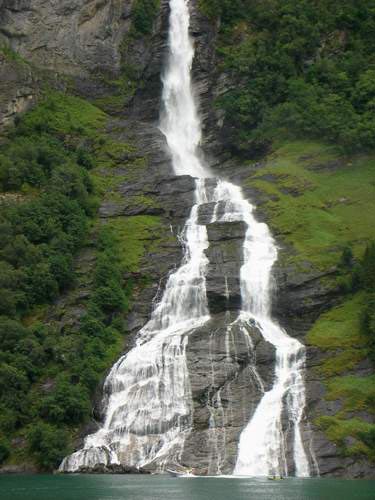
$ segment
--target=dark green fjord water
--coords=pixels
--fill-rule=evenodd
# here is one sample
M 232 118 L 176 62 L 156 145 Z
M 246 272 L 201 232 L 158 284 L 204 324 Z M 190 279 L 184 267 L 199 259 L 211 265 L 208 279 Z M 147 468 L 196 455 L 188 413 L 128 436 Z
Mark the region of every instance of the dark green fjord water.
M 375 481 L 350 481 L 331 479 L 288 479 L 281 481 L 270 481 L 265 479 L 215 478 L 172 478 L 165 476 L 111 476 L 94 475 L 56 476 L 0 476 L 0 500 L 7 500 L 318 500 L 375 500 Z

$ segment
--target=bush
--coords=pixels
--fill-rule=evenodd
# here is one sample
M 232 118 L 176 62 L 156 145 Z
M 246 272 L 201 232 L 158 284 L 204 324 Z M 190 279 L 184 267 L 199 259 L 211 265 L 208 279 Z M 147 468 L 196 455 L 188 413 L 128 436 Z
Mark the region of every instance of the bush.
M 133 8 L 132 15 L 133 26 L 138 33 L 143 35 L 150 34 L 152 31 L 153 25 L 158 11 L 160 0 L 136 0 Z
M 105 313 L 109 313 L 121 310 L 123 309 L 125 301 L 124 291 L 118 283 L 112 282 L 107 286 L 103 286 L 96 289 L 94 293 L 93 300 L 94 304 Z
M 14 367 L 4 362 L 0 368 L 0 391 L 1 397 L 0 401 L 14 401 L 17 396 L 17 392 L 23 392 L 25 393 L 28 389 L 30 384 L 25 375 L 21 371 Z
M 26 338 L 29 332 L 22 324 L 15 320 L 13 320 L 3 316 L 4 317 L 0 317 L 0 343 L 2 351 L 8 351 L 13 352 L 18 350 L 19 346 L 21 340 Z
M 0 404 L 0 430 L 4 435 L 8 435 L 14 432 L 18 426 L 19 415 L 16 411 L 12 410 L 4 404 Z
M 318 2 L 287 0 L 200 0 L 201 9 L 211 18 L 220 18 L 221 31 L 219 52 L 224 69 L 231 75 L 233 84 L 226 94 L 217 101 L 217 105 L 225 111 L 225 127 L 226 139 L 234 151 L 252 156 L 264 153 L 266 147 L 261 147 L 261 138 L 270 141 L 279 136 L 319 138 L 340 144 L 347 152 L 375 149 L 375 127 L 373 116 L 375 97 L 375 71 L 373 66 L 374 40 L 369 38 L 369 33 L 375 31 L 375 13 L 370 0 L 349 0 L 345 2 L 322 0 Z
M 28 430 L 27 436 L 29 451 L 35 458 L 38 465 L 44 470 L 50 471 L 57 468 L 63 459 L 69 452 L 69 440 L 66 431 L 60 428 L 44 423 L 38 423 Z
M 9 444 L 5 439 L 1 438 L 0 439 L 0 465 L 2 465 L 9 456 L 10 455 L 10 451 Z
M 50 395 L 42 399 L 39 405 L 39 412 L 41 417 L 54 424 L 61 424 L 76 425 L 82 423 L 88 416 L 90 412 L 90 402 L 87 391 L 83 386 L 70 384 L 65 378 L 58 380 L 54 389 Z

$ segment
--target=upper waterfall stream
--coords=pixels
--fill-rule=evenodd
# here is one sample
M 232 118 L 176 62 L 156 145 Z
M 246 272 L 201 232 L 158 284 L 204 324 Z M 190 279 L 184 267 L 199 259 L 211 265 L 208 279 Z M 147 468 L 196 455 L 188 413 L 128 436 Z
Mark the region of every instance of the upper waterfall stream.
M 260 380 L 263 395 L 253 416 L 241 435 L 234 475 L 263 476 L 273 474 L 287 475 L 289 471 L 285 450 L 286 442 L 282 420 L 286 417 L 288 421 L 288 431 L 293 437 L 293 450 L 295 475 L 309 476 L 309 464 L 304 448 L 300 428 L 305 406 L 305 391 L 303 377 L 305 358 L 304 348 L 297 340 L 292 338 L 271 319 L 270 306 L 272 268 L 277 258 L 277 248 L 266 224 L 257 222 L 253 215 L 254 208 L 244 197 L 240 188 L 229 182 L 215 178 L 202 158 L 199 149 L 201 138 L 201 124 L 192 88 L 191 73 L 195 50 L 189 34 L 190 17 L 188 0 L 170 0 L 169 58 L 163 80 L 163 109 L 160 126 L 168 144 L 175 175 L 191 175 L 196 179 L 195 202 L 181 235 L 184 246 L 184 255 L 181 265 L 169 278 L 161 300 L 154 310 L 150 320 L 138 334 L 136 345 L 115 364 L 105 382 L 106 414 L 104 425 L 98 432 L 86 438 L 83 449 L 65 458 L 59 470 L 72 472 L 92 468 L 96 465 L 123 464 L 135 467 L 151 466 L 162 471 L 167 465 L 180 462 L 186 438 L 193 429 L 193 406 L 186 355 L 190 333 L 210 320 L 206 293 L 207 255 L 209 244 L 206 225 L 199 224 L 199 210 L 202 205 L 211 204 L 213 208 L 211 222 L 244 222 L 247 228 L 243 246 L 243 264 L 240 277 L 242 308 L 234 323 L 241 325 L 255 324 L 267 342 L 276 348 L 276 360 L 273 386 L 266 393 Z M 215 419 L 211 414 L 211 428 L 215 428 Z M 219 395 L 215 404 L 221 404 Z

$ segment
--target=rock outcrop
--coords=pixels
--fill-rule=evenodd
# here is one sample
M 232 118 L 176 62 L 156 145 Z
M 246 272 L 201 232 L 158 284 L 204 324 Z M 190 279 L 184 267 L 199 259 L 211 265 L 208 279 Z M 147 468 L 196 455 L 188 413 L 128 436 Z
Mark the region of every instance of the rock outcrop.
M 222 311 L 239 310 L 241 307 L 240 272 L 243 261 L 243 242 L 246 230 L 246 225 L 242 222 L 215 222 L 207 225 L 208 237 L 210 245 L 206 253 L 209 260 L 206 282 L 208 303 L 211 314 L 219 313 Z
M 0 42 L 7 44 L 29 62 L 37 66 L 49 69 L 64 74 L 76 74 L 91 73 L 97 70 L 106 71 L 113 75 L 119 68 L 121 57 L 119 49 L 124 34 L 129 29 L 132 0 L 54 0 L 47 2 L 40 0 L 4 0 L 0 6 Z
M 236 320 L 237 315 L 228 311 L 224 313 L 213 314 L 211 320 L 200 329 L 196 330 L 189 336 L 188 353 L 188 365 L 194 405 L 192 432 L 187 439 L 182 459 L 183 464 L 194 469 L 196 474 L 230 474 L 233 470 L 236 461 L 239 436 L 254 412 L 265 390 L 269 389 L 272 384 L 273 374 L 272 367 L 275 361 L 274 347 L 264 341 L 255 325 L 249 327 Z
M 16 116 L 28 110 L 34 103 L 39 92 L 36 78 L 27 64 L 10 58 L 0 52 L 0 130 L 5 127 L 14 123 Z

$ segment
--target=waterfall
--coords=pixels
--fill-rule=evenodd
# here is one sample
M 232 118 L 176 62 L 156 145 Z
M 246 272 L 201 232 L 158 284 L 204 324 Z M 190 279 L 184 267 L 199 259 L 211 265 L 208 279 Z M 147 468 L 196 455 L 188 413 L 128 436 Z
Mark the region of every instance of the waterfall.
M 186 349 L 189 332 L 205 323 L 209 318 L 206 295 L 205 276 L 207 261 L 205 254 L 208 244 L 206 226 L 198 224 L 198 212 L 199 206 L 210 201 L 205 179 L 209 174 L 202 164 L 197 151 L 201 138 L 201 129 L 192 91 L 190 74 L 194 53 L 189 33 L 189 15 L 187 3 L 183 0 L 171 0 L 170 32 L 169 37 L 170 53 L 168 66 L 164 78 L 163 104 L 164 108 L 161 120 L 161 129 L 166 137 L 176 175 L 189 174 L 196 178 L 195 203 L 181 236 L 184 246 L 184 256 L 180 268 L 169 277 L 162 299 L 153 312 L 150 320 L 138 334 L 136 346 L 116 363 L 106 380 L 104 390 L 109 395 L 104 426 L 97 433 L 87 437 L 83 449 L 65 458 L 59 470 L 72 472 L 93 467 L 98 464 L 107 466 L 121 463 L 137 468 L 152 464 L 161 471 L 166 465 L 179 463 L 185 439 L 190 431 L 192 422 L 192 401 L 186 362 Z
M 207 261 L 204 251 L 208 246 L 206 227 L 197 223 L 199 205 L 207 202 L 204 179 L 196 179 L 196 202 L 182 234 L 185 248 L 182 266 L 169 277 L 162 299 L 153 312 L 150 320 L 140 332 L 135 347 L 118 361 L 111 371 L 105 383 L 105 392 L 110 394 L 107 406 L 104 426 L 95 434 L 87 437 L 83 449 L 66 458 L 60 466 L 60 470 L 73 472 L 100 464 L 107 466 L 120 463 L 139 468 L 153 463 L 160 471 L 167 464 L 179 463 L 186 435 L 190 432 L 192 417 L 192 404 L 186 360 L 187 333 L 202 325 L 209 319 L 205 286 L 205 272 Z
M 247 230 L 244 243 L 244 263 L 241 269 L 241 286 L 242 310 L 237 321 L 244 324 L 254 321 L 265 339 L 276 348 L 275 380 L 272 389 L 264 394 L 251 420 L 242 433 L 240 439 L 238 457 L 234 472 L 235 475 L 261 476 L 273 474 L 288 475 L 285 451 L 285 439 L 281 420 L 285 404 L 287 413 L 294 436 L 294 460 L 297 476 L 305 477 L 309 475 L 309 464 L 303 447 L 300 426 L 305 406 L 305 391 L 303 377 L 305 358 L 304 346 L 290 336 L 271 319 L 270 305 L 271 289 L 271 270 L 277 258 L 277 248 L 266 224 L 257 222 L 253 215 L 254 208 L 243 196 L 240 188 L 229 183 L 220 181 L 218 185 L 218 198 L 226 201 L 223 220 L 242 220 L 247 224 Z
M 163 78 L 163 92 L 162 99 L 164 108 L 161 119 L 161 130 L 165 136 L 172 156 L 173 168 L 177 175 L 190 175 L 197 178 L 205 178 L 211 175 L 199 157 L 198 148 L 202 137 L 201 126 L 192 90 L 191 72 L 194 56 L 194 49 L 189 33 L 190 18 L 188 1 L 182 0 L 170 0 L 169 57 L 165 74 Z
M 293 433 L 294 466 L 297 476 L 309 476 L 309 465 L 303 445 L 300 428 L 305 406 L 305 393 L 303 377 L 305 358 L 304 346 L 292 338 L 272 320 L 270 311 L 271 271 L 277 257 L 277 248 L 267 226 L 256 221 L 253 214 L 254 208 L 244 197 L 240 188 L 229 182 L 218 179 L 205 180 L 213 176 L 199 153 L 201 138 L 201 124 L 192 88 L 191 71 L 195 50 L 189 34 L 190 17 L 188 0 L 170 0 L 169 56 L 163 80 L 163 108 L 160 127 L 166 138 L 176 175 L 190 175 L 196 179 L 195 202 L 181 236 L 184 244 L 184 256 L 180 267 L 169 278 L 161 300 L 152 313 L 150 320 L 137 336 L 136 345 L 114 365 L 105 383 L 107 399 L 105 422 L 98 432 L 86 438 L 83 449 L 65 458 L 60 467 L 61 471 L 74 471 L 119 464 L 137 467 L 152 466 L 158 470 L 180 462 L 186 438 L 192 430 L 193 406 L 186 356 L 189 334 L 206 323 L 210 317 L 206 298 L 207 249 L 209 245 L 206 226 L 199 223 L 199 210 L 201 205 L 209 203 L 213 205 L 212 220 L 226 222 L 243 221 L 247 227 L 243 248 L 244 258 L 240 279 L 241 285 L 242 309 L 233 323 L 226 325 L 227 358 L 230 356 L 229 339 L 233 325 L 239 325 L 241 334 L 248 336 L 249 350 L 253 345 L 246 326 L 256 324 L 264 339 L 273 345 L 276 351 L 276 362 L 273 386 L 267 393 L 254 365 L 251 369 L 263 395 L 253 416 L 241 434 L 234 474 L 257 476 L 275 474 L 288 475 L 285 446 L 286 440 L 282 418 L 287 415 L 289 432 Z M 220 473 L 225 454 L 225 433 L 220 436 L 216 432 L 217 421 L 226 422 L 220 392 L 210 395 L 210 407 L 209 438 L 217 457 L 210 457 L 210 463 L 217 463 L 217 473 Z M 215 384 L 215 375 L 212 371 L 212 389 Z

